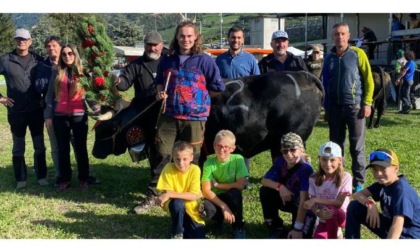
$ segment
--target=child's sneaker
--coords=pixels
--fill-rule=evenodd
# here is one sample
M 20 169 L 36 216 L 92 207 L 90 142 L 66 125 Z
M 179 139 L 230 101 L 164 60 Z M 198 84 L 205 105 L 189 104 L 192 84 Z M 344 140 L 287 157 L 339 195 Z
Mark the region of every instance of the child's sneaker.
M 354 188 L 354 193 L 361 191 L 364 189 L 363 186 L 364 185 L 359 185 Z
M 179 234 L 174 234 L 172 237 L 172 239 L 183 239 L 183 234 L 181 233 Z

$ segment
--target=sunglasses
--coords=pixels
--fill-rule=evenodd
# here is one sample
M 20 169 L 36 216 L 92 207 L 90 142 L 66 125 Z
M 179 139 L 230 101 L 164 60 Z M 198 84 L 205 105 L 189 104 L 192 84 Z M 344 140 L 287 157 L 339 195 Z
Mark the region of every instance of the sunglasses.
M 63 57 L 70 56 L 74 56 L 74 52 L 71 52 L 71 51 L 67 53 L 66 52 L 62 52 L 61 55 Z
M 369 160 L 370 162 L 375 161 L 385 161 L 389 159 L 394 160 L 392 156 L 389 154 L 385 152 L 381 151 L 373 151 L 369 156 Z
M 221 150 L 223 150 L 221 149 L 227 150 L 231 148 L 231 146 L 217 144 L 216 145 L 215 147 Z
M 286 155 L 286 154 L 290 153 L 289 152 L 293 154 L 297 152 L 295 151 L 299 150 L 296 148 L 292 148 L 290 149 L 283 149 L 281 150 L 282 154 Z

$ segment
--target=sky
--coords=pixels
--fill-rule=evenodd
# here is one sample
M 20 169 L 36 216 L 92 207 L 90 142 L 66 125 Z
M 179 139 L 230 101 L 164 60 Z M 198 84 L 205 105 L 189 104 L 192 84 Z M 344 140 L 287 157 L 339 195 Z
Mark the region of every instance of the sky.
M 163 0 L 158 5 L 156 2 L 144 0 L 139 1 L 131 0 L 103 1 L 74 0 L 66 2 L 47 0 L 23 0 L 18 2 L 18 6 L 16 0 L 2 0 L 0 12 L 7 13 L 35 13 L 46 12 L 50 13 L 63 12 L 110 13 L 184 13 L 218 13 L 222 12 L 247 13 L 271 13 L 275 12 L 280 13 L 342 13 L 387 13 L 391 12 L 408 13 L 413 12 L 413 7 L 420 5 L 414 0 L 405 0 L 403 5 L 396 1 L 390 1 L 368 0 L 352 0 L 348 1 L 328 0 L 295 0 L 291 1 L 283 0 L 257 0 L 252 2 L 252 0 L 245 1 L 235 0 L 209 0 L 203 1 L 195 0 Z M 420 7 L 416 10 L 420 13 Z

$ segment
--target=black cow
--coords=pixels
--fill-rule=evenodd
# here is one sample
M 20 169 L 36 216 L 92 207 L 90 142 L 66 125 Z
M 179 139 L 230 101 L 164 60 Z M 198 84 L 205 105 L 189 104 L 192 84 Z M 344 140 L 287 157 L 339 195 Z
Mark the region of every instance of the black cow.
M 305 142 L 311 133 L 319 117 L 324 95 L 323 85 L 315 75 L 303 72 L 275 72 L 257 76 L 249 76 L 231 80 L 226 80 L 226 90 L 216 97 L 212 99 L 211 112 L 206 124 L 205 137 L 202 153 L 206 155 L 214 152 L 212 144 L 216 133 L 222 129 L 230 129 L 236 136 L 237 152 L 248 158 L 269 149 L 273 158 L 280 155 L 280 137 L 290 131 L 299 134 Z M 107 122 L 108 126 L 114 130 L 102 129 L 100 125 L 96 130 L 96 138 L 93 153 L 94 157 L 103 158 L 96 155 L 100 152 L 95 148 L 105 148 L 104 144 L 99 144 L 100 139 L 109 139 L 112 134 L 119 145 L 124 145 L 119 142 L 125 138 L 114 134 L 118 126 L 111 122 Z M 121 146 L 106 150 L 109 154 L 122 154 Z
M 372 73 L 374 81 L 374 90 L 372 110 L 368 123 L 368 128 L 371 129 L 372 127 L 375 111 L 377 112 L 377 117 L 374 126 L 377 129 L 380 125 L 380 121 L 381 117 L 384 113 L 386 106 L 386 102 L 389 94 L 391 82 L 391 78 L 389 74 L 385 72 L 383 68 L 378 66 L 372 66 Z
M 222 129 L 229 129 L 236 135 L 237 152 L 248 158 L 267 150 L 271 151 L 272 159 L 280 155 L 280 140 L 283 135 L 289 132 L 294 132 L 301 136 L 304 142 L 309 137 L 318 119 L 320 112 L 324 95 L 323 85 L 316 76 L 303 71 L 301 72 L 275 72 L 262 75 L 242 77 L 234 80 L 226 81 L 226 90 L 217 97 L 212 99 L 212 103 L 210 115 L 206 124 L 204 150 L 206 154 L 213 153 L 213 141 L 217 132 Z

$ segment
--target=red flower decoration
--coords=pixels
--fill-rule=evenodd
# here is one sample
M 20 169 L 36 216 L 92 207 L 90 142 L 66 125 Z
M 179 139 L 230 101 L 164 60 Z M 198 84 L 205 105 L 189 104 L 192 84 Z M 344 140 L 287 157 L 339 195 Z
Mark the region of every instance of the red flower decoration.
M 105 80 L 101 77 L 95 77 L 94 80 L 95 85 L 100 88 L 102 88 L 105 82 Z
M 109 72 L 107 71 L 106 71 L 103 73 L 104 77 L 108 77 L 109 76 Z
M 94 30 L 94 29 L 92 25 L 88 25 L 88 27 L 87 28 L 89 33 L 92 34 Z
M 93 41 L 92 40 L 88 38 L 88 40 L 87 38 L 85 42 L 86 46 L 87 47 L 93 47 L 95 45 Z
M 93 59 L 96 59 L 97 57 L 97 55 L 94 51 L 92 54 Z

